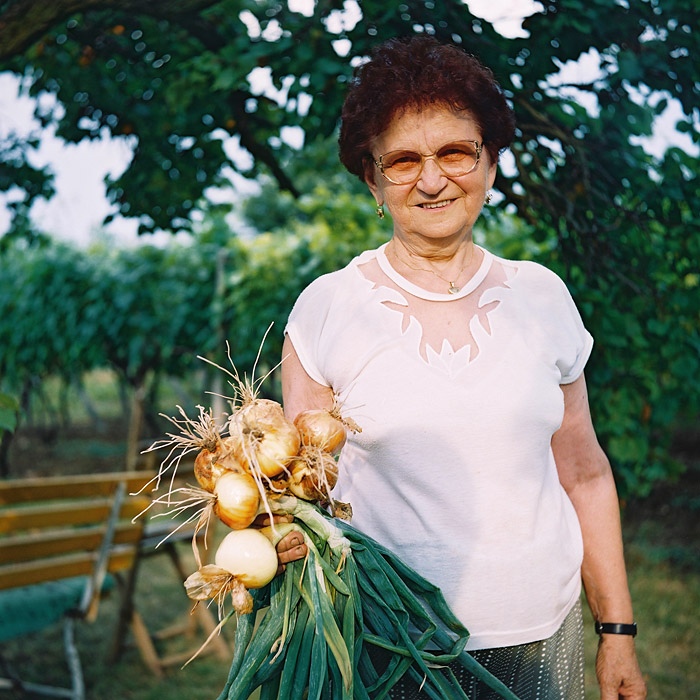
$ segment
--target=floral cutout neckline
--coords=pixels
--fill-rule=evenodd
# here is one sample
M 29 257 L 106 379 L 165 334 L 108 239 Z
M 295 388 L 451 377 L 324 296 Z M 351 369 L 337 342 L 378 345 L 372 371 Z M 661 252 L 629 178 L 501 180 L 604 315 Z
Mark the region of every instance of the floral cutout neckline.
M 361 274 L 368 281 L 382 306 L 400 318 L 399 333 L 411 343 L 415 343 L 419 355 L 428 365 L 441 368 L 451 376 L 457 375 L 473 363 L 492 339 L 493 330 L 490 316 L 499 306 L 510 289 L 510 283 L 516 271 L 495 258 L 490 252 L 482 248 L 483 259 L 476 273 L 456 294 L 429 292 L 405 279 L 390 264 L 385 253 L 386 244 L 376 250 L 373 260 L 362 261 Z M 454 319 L 462 319 L 461 323 L 443 325 L 443 321 L 430 310 L 433 302 L 455 301 L 454 307 L 441 307 Z M 377 274 L 384 276 L 384 281 L 378 278 Z

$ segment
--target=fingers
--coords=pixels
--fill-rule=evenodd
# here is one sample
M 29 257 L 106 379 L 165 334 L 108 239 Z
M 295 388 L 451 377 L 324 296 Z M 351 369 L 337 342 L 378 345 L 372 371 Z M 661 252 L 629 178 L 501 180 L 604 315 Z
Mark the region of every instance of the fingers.
M 283 537 L 278 543 L 276 547 L 278 559 L 278 564 L 277 575 L 283 572 L 286 564 L 306 557 L 308 549 L 304 542 L 303 535 L 298 531 L 292 531 Z M 251 526 L 261 528 L 275 524 L 286 523 L 292 523 L 295 518 L 291 515 L 273 515 L 272 519 L 271 517 L 264 513 L 257 517 Z
M 306 555 L 307 548 L 304 542 L 303 535 L 297 531 L 293 531 L 281 539 L 277 546 L 278 557 L 284 561 L 284 563 L 302 558 Z
M 294 518 L 292 515 L 275 515 L 271 518 L 265 512 L 256 517 L 252 524 L 252 527 L 264 527 L 269 526 L 275 523 L 289 523 L 293 522 Z
M 644 700 L 646 696 L 646 685 L 636 658 L 633 639 L 627 637 L 617 638 L 612 635 L 605 636 L 599 644 L 596 662 L 596 670 L 601 691 L 601 700 Z
M 277 546 L 278 559 L 280 566 L 283 570 L 285 564 L 304 558 L 307 554 L 307 547 L 304 543 L 303 536 L 299 531 L 293 531 L 281 539 Z

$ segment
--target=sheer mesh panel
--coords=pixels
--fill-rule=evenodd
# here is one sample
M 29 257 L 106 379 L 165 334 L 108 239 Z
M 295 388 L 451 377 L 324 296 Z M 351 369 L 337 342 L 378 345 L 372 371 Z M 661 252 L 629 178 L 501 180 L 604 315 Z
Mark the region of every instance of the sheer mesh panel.
M 422 358 L 431 364 L 458 356 L 465 365 L 478 357 L 480 346 L 492 333 L 489 317 L 497 308 L 503 295 L 509 291 L 508 281 L 516 274 L 515 268 L 494 261 L 483 278 L 471 290 L 472 282 L 465 284 L 461 293 L 447 297 L 447 283 L 442 301 L 420 296 L 420 290 L 414 289 L 415 293 L 403 288 L 384 273 L 376 259 L 360 266 L 361 273 L 378 288 L 385 288 L 387 298 L 381 302 L 384 306 L 399 315 L 402 333 L 406 333 L 412 323 L 418 323 L 421 329 L 421 339 L 418 351 Z M 454 319 L 465 319 L 467 323 L 455 323 Z

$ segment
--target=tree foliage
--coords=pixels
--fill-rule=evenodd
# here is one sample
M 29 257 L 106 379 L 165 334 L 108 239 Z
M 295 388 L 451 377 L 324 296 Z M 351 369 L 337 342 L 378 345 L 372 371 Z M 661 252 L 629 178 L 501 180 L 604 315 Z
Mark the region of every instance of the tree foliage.
M 28 94 L 54 93 L 56 107 L 39 102 L 37 117 L 70 143 L 108 133 L 130 139 L 135 155 L 126 171 L 107 186 L 118 213 L 139 218 L 142 231 L 194 229 L 197 210 L 206 209 L 206 188 L 227 183 L 227 168 L 268 179 L 261 195 L 244 205 L 247 221 L 264 236 L 226 241 L 219 223 L 187 250 L 116 253 L 88 263 L 74 251 L 39 247 L 26 254 L 6 239 L 4 259 L 37 268 L 24 271 L 39 288 L 36 300 L 2 298 L 0 312 L 43 314 L 55 335 L 42 347 L 23 347 L 0 320 L 0 372 L 63 372 L 98 361 L 95 353 L 133 377 L 160 362 L 175 374 L 185 370 L 187 353 L 214 350 L 225 335 L 247 362 L 252 361 L 265 328 L 273 319 L 282 324 L 293 299 L 307 280 L 338 265 L 382 235 L 371 221 L 371 199 L 334 165 L 325 140 L 334 134 L 345 87 L 355 64 L 383 39 L 422 31 L 460 43 L 491 66 L 515 108 L 518 130 L 512 153 L 514 168 L 500 170 L 495 187 L 504 197 L 485 215 L 487 244 L 506 256 L 535 258 L 559 272 L 568 283 L 597 344 L 588 371 L 592 403 L 600 436 L 614 463 L 623 490 L 641 493 L 676 469 L 666 456 L 670 430 L 679 417 L 697 415 L 700 392 L 700 323 L 697 155 L 673 147 L 658 159 L 647 154 L 640 143 L 672 99 L 683 112 L 676 127 L 698 145 L 700 82 L 694 60 L 700 52 L 700 6 L 689 0 L 550 0 L 524 23 L 528 38 L 505 39 L 458 0 L 358 0 L 362 18 L 354 24 L 342 13 L 343 0 L 317 0 L 309 17 L 273 0 L 231 0 L 184 2 L 0 0 L 0 66 L 21 75 Z M 16 229 L 27 231 L 26 211 L 35 197 L 51 195 L 49 173 L 31 167 L 31 141 L 12 136 L 0 146 L 0 190 L 17 184 L 27 193 L 18 206 Z M 88 291 L 99 298 L 99 328 L 77 332 L 75 343 L 85 348 L 66 358 L 58 337 L 71 331 L 72 318 L 87 314 Z M 276 100 L 256 93 L 250 75 L 266 69 L 280 94 Z M 51 315 L 53 273 L 67 284 L 62 302 L 78 311 Z M 571 78 L 560 66 L 587 54 L 592 67 L 589 76 Z M 250 153 L 252 166 L 236 164 L 224 146 L 232 136 Z M 284 128 L 303 128 L 307 145 L 298 153 L 284 145 Z M 215 293 L 220 249 L 225 250 L 225 296 Z M 271 339 L 265 361 L 273 367 L 280 339 Z M 18 273 L 7 264 L 1 272 L 19 283 Z
M 0 54 L 5 67 L 24 76 L 29 94 L 53 93 L 60 101 L 56 109 L 38 108 L 41 124 L 56 123 L 58 135 L 70 142 L 97 137 L 104 130 L 116 136 L 128 136 L 134 145 L 134 159 L 124 174 L 108 184 L 109 195 L 122 215 L 138 217 L 143 230 L 188 228 L 208 186 L 224 184 L 227 166 L 253 176 L 263 167 L 289 192 L 299 193 L 280 162 L 285 150 L 280 136 L 282 127 L 300 125 L 310 140 L 333 133 L 353 63 L 365 56 L 376 41 L 421 31 L 461 43 L 491 66 L 513 101 L 520 127 L 515 147 L 518 175 L 500 176 L 498 186 L 522 216 L 539 225 L 543 215 L 560 235 L 561 221 L 578 234 L 590 233 L 591 213 L 604 209 L 647 169 L 648 160 L 640 147 L 631 147 L 630 138 L 651 133 L 651 90 L 679 99 L 687 115 L 681 127 L 698 135 L 692 116 L 699 94 L 693 59 L 698 47 L 697 30 L 700 8 L 688 0 L 642 0 L 635 2 L 564 0 L 550 2 L 524 23 L 531 37 L 508 40 L 472 14 L 461 0 L 360 1 L 362 19 L 352 26 L 342 19 L 343 0 L 316 0 L 311 17 L 289 9 L 288 4 L 271 0 L 221 0 L 217 2 L 136 3 L 126 0 L 96 4 L 88 0 L 6 0 L 0 4 Z M 551 78 L 563 63 L 593 49 L 600 60 L 596 78 L 570 88 L 554 85 Z M 255 68 L 269 69 L 274 85 L 283 92 L 278 101 L 254 93 L 249 77 Z M 236 165 L 224 150 L 222 138 L 234 135 L 253 158 L 252 169 Z M 579 103 L 584 92 L 598 105 L 592 114 Z M 23 32 L 13 32 L 11 19 L 22 16 Z
M 286 228 L 244 239 L 234 237 L 221 215 L 213 216 L 190 244 L 172 244 L 166 248 L 145 245 L 131 249 L 101 245 L 86 251 L 47 239 L 29 246 L 22 240 L 9 243 L 0 257 L 0 391 L 27 398 L 48 376 L 60 377 L 66 384 L 77 383 L 84 373 L 99 366 L 112 368 L 136 391 L 164 376 L 186 378 L 207 366 L 197 360 L 197 355 L 227 366 L 226 343 L 239 371 L 250 373 L 261 350 L 261 342 L 270 324 L 275 324 L 262 351 L 257 377 L 279 363 L 284 325 L 296 296 L 316 277 L 346 264 L 354 254 L 385 239 L 387 234 L 378 225 L 360 226 L 358 210 L 371 214 L 371 207 L 341 198 L 342 216 L 332 217 L 347 230 L 346 242 L 339 245 L 336 230 L 321 215 L 298 227 L 292 236 Z M 319 200 L 299 203 L 309 211 L 321 210 Z M 275 392 L 274 383 L 267 382 L 264 390 Z
M 16 398 L 8 394 L 0 393 L 0 439 L 5 431 L 13 431 L 16 425 L 19 408 L 19 404 Z

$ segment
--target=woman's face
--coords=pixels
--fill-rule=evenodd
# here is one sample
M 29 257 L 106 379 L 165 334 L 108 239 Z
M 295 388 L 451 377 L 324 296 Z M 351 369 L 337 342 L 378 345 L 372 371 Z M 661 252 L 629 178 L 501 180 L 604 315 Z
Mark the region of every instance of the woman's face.
M 472 228 L 483 206 L 486 194 L 495 179 L 497 163 L 491 162 L 487 151 L 483 148 L 477 167 L 466 175 L 448 176 L 441 170 L 434 159 L 425 160 L 420 177 L 416 182 L 405 185 L 393 184 L 386 179 L 375 165 L 368 174 L 367 183 L 378 204 L 385 204 L 393 219 L 395 235 L 414 245 L 424 242 L 433 246 L 440 241 L 446 245 L 470 237 Z M 396 117 L 385 131 L 376 138 L 372 145 L 372 155 L 376 161 L 380 155 L 397 150 L 411 150 L 425 155 L 435 153 L 445 144 L 456 141 L 475 140 L 481 142 L 482 138 L 478 124 L 467 111 L 457 112 L 445 106 L 435 106 L 419 111 L 408 111 Z

